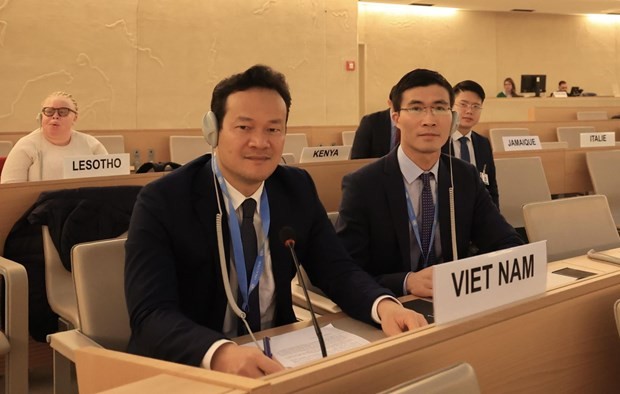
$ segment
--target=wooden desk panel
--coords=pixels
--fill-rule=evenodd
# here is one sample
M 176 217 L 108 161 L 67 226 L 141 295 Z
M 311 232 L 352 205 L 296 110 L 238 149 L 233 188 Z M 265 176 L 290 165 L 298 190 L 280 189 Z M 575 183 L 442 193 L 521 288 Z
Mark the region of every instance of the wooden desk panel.
M 386 339 L 348 353 L 264 378 L 273 385 L 273 393 L 354 392 L 359 393 L 373 393 L 455 363 L 465 361 L 474 367 L 483 393 L 610 392 L 620 384 L 620 342 L 613 317 L 612 304 L 620 295 L 620 273 L 617 268 L 614 272 L 548 292 L 543 296 L 505 307 L 500 310 L 439 327 L 435 326 Z
M 620 297 L 620 266 L 596 261 L 582 256 L 549 264 L 551 269 L 567 265 L 591 270 L 600 274 L 548 291 L 543 295 L 442 326 L 433 325 L 383 340 L 379 330 L 339 314 L 321 317 L 320 324 L 351 322 L 354 331 L 373 330 L 378 333 L 372 344 L 260 379 L 247 379 L 102 349 L 89 348 L 76 352 L 80 392 L 90 392 L 146 379 L 163 373 L 249 392 L 264 393 L 373 393 L 458 362 L 468 362 L 475 368 L 482 393 L 535 393 L 568 392 L 609 393 L 620 387 L 620 344 L 613 314 L 613 302 Z M 311 324 L 306 322 L 260 332 L 257 336 L 277 334 Z M 608 252 L 618 257 L 620 248 Z

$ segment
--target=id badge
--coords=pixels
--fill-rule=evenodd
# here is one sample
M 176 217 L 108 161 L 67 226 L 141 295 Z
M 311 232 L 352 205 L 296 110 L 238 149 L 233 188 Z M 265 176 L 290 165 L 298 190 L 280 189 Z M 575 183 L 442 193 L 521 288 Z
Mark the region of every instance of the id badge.
M 481 179 L 484 184 L 488 186 L 489 185 L 489 181 L 488 174 L 484 172 L 481 172 L 480 175 Z

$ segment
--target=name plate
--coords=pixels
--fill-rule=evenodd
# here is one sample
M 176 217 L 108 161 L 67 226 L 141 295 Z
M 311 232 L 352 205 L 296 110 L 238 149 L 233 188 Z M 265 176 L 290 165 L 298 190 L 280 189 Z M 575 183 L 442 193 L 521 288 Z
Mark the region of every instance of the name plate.
M 597 133 L 580 133 L 580 147 L 598 147 L 615 146 L 615 132 L 601 132 Z
M 302 163 L 332 161 L 348 160 L 351 152 L 351 146 L 320 146 L 316 147 L 304 147 L 301 154 L 300 163 Z
M 78 156 L 73 156 L 64 158 L 63 175 L 65 179 L 70 178 L 78 178 L 104 176 L 119 175 L 126 175 L 130 174 L 130 161 L 128 152 L 119 154 L 96 155 Z
M 504 151 L 520 151 L 529 150 L 542 149 L 542 146 L 540 142 L 539 136 L 504 136 L 503 138 Z
M 541 294 L 546 291 L 547 263 L 546 240 L 538 242 L 434 266 L 433 281 L 433 300 L 435 320 L 436 324 L 443 324 L 529 297 Z
M 552 96 L 556 98 L 567 98 L 568 96 L 567 92 L 561 91 L 557 91 L 552 93 Z

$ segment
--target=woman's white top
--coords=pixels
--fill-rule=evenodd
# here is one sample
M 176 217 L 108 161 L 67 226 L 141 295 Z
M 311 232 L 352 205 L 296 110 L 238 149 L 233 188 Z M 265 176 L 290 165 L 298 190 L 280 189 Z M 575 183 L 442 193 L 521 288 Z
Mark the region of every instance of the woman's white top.
M 44 136 L 40 127 L 19 140 L 11 150 L 8 155 L 0 176 L 0 183 L 11 183 L 33 181 L 63 179 L 63 165 L 65 157 L 91 155 L 107 154 L 105 147 L 93 136 L 73 130 L 69 144 L 62 146 L 55 145 L 49 142 Z

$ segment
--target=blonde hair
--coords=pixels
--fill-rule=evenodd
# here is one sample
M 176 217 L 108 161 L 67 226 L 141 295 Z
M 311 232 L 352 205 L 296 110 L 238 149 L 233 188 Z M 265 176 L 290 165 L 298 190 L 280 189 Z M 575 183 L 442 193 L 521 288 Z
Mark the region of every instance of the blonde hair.
M 62 91 L 57 91 L 48 95 L 44 100 L 44 101 L 51 97 L 63 97 L 69 99 L 73 104 L 75 108 L 75 112 L 78 113 L 78 106 L 76 101 L 73 96 L 69 93 Z

